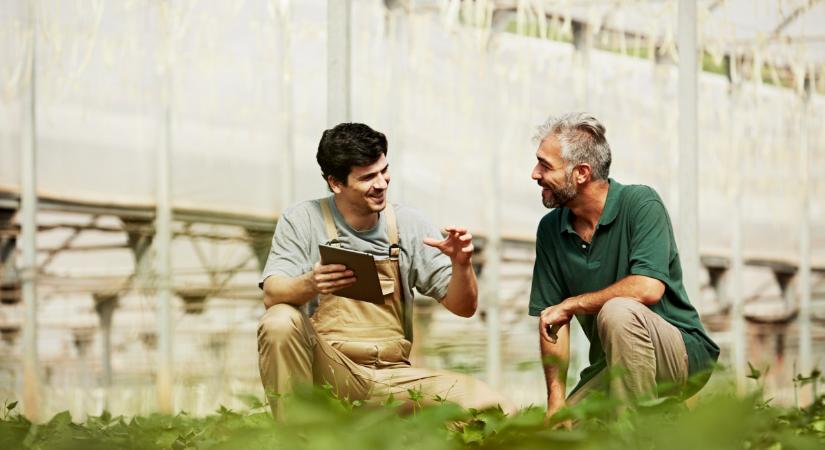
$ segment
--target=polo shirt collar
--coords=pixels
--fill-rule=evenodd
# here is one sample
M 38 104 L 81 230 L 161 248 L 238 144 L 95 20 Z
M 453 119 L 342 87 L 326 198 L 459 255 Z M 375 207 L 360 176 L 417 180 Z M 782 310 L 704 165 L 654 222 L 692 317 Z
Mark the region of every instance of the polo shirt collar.
M 599 225 L 606 225 L 612 223 L 618 214 L 619 208 L 619 200 L 620 194 L 624 186 L 619 183 L 612 178 L 608 178 L 609 184 L 609 188 L 604 208 L 599 220 Z
M 613 222 L 618 214 L 620 193 L 624 186 L 611 178 L 608 178 L 609 184 L 609 188 L 604 208 L 600 217 L 598 225 L 607 225 Z M 570 233 L 575 234 L 570 217 L 570 212 L 569 208 L 564 207 L 561 212 L 560 233 Z

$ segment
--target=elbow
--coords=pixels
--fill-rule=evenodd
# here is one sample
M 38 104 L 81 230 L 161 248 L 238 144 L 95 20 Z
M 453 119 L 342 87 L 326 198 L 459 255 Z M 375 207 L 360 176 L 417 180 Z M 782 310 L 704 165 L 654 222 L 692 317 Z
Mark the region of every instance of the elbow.
M 274 292 L 274 280 L 272 277 L 268 277 L 268 278 L 264 280 L 263 287 L 263 303 L 266 309 L 268 309 L 278 303 L 277 298 Z
M 269 294 L 270 293 L 264 292 L 263 301 L 263 303 L 265 307 L 265 309 L 268 309 L 273 306 L 277 303 L 274 297 Z
M 644 304 L 649 306 L 657 304 L 663 296 L 665 291 L 665 284 L 659 280 L 651 278 L 648 278 L 645 284 L 645 288 L 640 296 L 640 299 Z
M 468 298 L 461 302 L 454 300 L 458 300 L 455 298 L 447 297 L 441 301 L 442 305 L 454 314 L 465 318 L 469 318 L 473 317 L 477 309 L 477 297 Z
M 470 306 L 460 313 L 458 314 L 462 317 L 466 318 L 470 318 L 474 316 L 476 311 L 477 311 L 477 303 L 473 302 Z

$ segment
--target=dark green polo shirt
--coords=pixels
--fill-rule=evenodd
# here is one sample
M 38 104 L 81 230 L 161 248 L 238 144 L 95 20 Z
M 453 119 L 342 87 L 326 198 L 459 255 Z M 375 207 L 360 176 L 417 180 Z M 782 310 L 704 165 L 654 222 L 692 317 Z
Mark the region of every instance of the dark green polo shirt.
M 681 331 L 687 350 L 691 375 L 710 367 L 719 356 L 719 348 L 706 334 L 697 312 L 690 303 L 682 282 L 682 271 L 670 219 L 662 200 L 652 188 L 641 185 L 622 185 L 611 178 L 606 202 L 591 242 L 587 243 L 576 234 L 572 225 L 573 215 L 568 208 L 557 208 L 545 215 L 540 222 L 537 233 L 536 254 L 529 308 L 529 315 L 537 316 L 548 306 L 555 305 L 570 297 L 602 289 L 629 275 L 642 275 L 661 280 L 667 287 L 661 300 L 649 308 Z M 577 389 L 607 365 L 597 330 L 595 316 L 581 314 L 576 316 L 591 344 L 589 354 L 590 366 L 583 370 Z

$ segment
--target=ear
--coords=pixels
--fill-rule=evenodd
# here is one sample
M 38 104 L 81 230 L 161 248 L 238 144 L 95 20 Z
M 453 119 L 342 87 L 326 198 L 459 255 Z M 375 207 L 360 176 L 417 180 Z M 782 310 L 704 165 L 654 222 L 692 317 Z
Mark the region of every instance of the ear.
M 332 176 L 331 175 L 327 177 L 327 182 L 329 187 L 332 192 L 336 194 L 340 194 L 343 190 L 343 184 Z
M 590 180 L 592 175 L 592 169 L 590 165 L 586 163 L 583 163 L 574 168 L 577 172 L 575 176 L 575 180 L 577 184 L 582 184 Z

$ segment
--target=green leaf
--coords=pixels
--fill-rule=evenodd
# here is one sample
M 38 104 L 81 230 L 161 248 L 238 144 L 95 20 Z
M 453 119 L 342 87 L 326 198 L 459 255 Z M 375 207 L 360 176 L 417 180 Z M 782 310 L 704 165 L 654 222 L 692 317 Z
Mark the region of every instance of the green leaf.
M 17 406 L 18 402 L 19 401 L 13 401 L 6 406 L 7 411 L 11 411 L 12 410 Z
M 237 394 L 236 397 L 240 400 L 251 410 L 257 409 L 266 406 L 264 402 L 258 397 L 254 395 L 250 394 Z
M 745 377 L 753 379 L 755 380 L 759 380 L 762 376 L 762 372 L 761 372 L 757 369 L 749 362 L 748 361 L 748 365 L 750 370 L 750 374 Z

